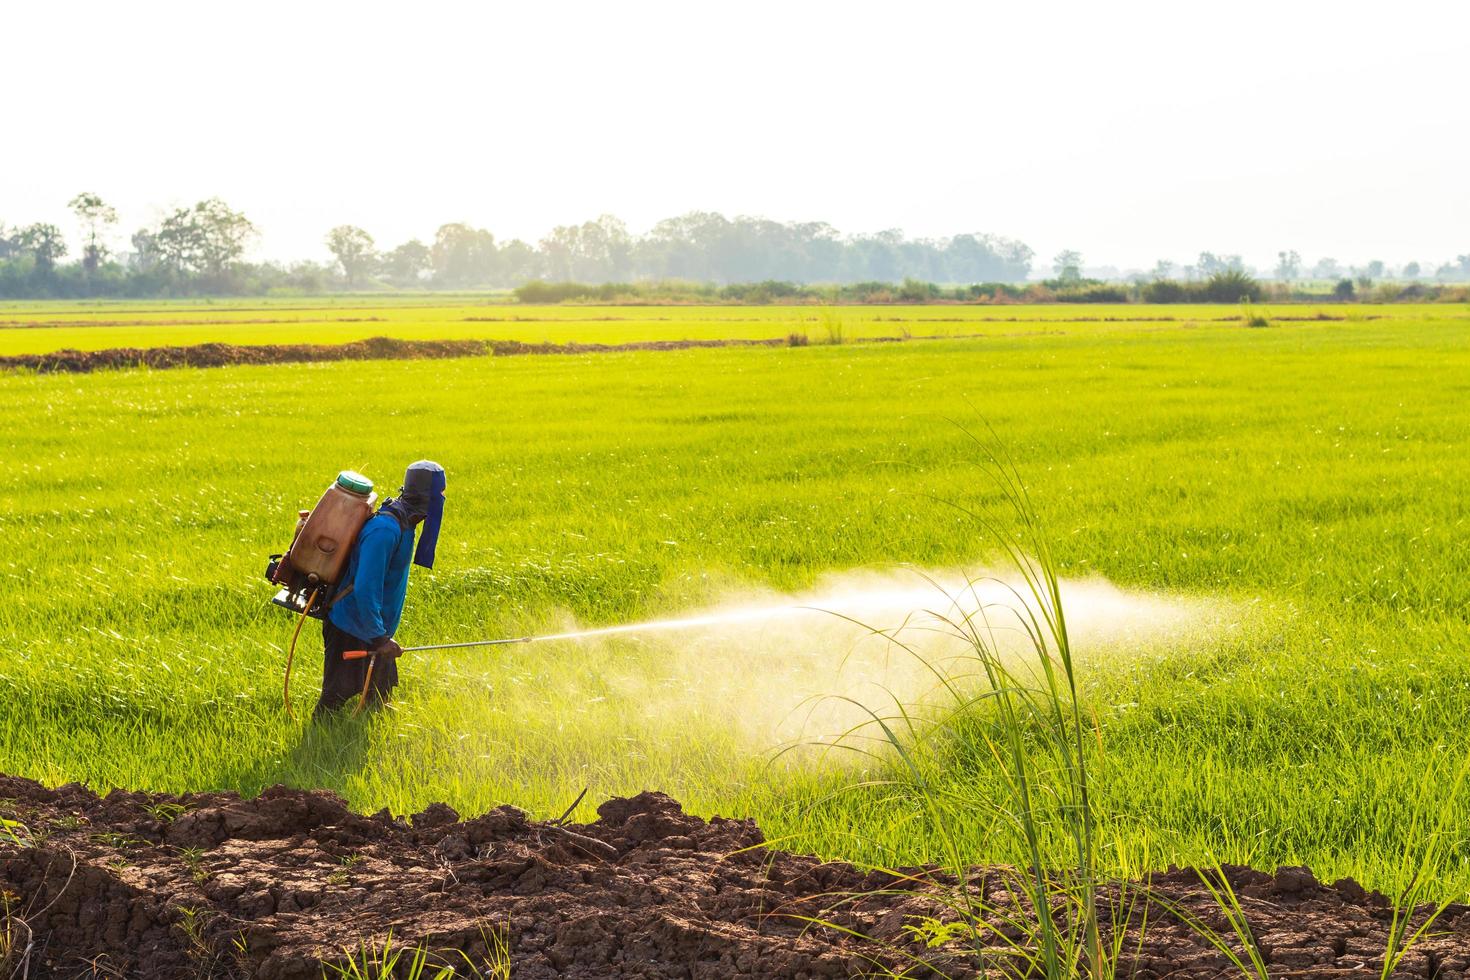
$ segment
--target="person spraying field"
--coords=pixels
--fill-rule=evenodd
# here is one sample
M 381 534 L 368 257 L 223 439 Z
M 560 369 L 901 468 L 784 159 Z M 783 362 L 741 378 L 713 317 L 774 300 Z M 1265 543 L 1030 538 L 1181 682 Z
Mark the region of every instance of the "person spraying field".
M 446 476 L 440 464 L 424 460 L 409 465 L 398 497 L 388 499 L 360 530 L 347 567 L 344 587 L 332 604 L 323 622 L 324 664 L 322 691 L 313 716 L 318 717 L 345 704 L 353 695 L 362 692 L 365 701 L 386 701 L 397 682 L 397 657 L 404 651 L 394 638 L 400 622 L 412 563 L 431 569 L 442 519 Z M 359 648 L 369 651 L 369 659 L 347 659 L 342 654 Z M 415 530 L 423 526 L 415 547 Z
M 302 510 L 290 550 L 272 557 L 266 577 L 283 587 L 273 601 L 301 614 L 288 654 L 284 691 L 285 708 L 290 711 L 290 672 L 297 638 L 308 615 L 323 620 L 324 663 L 322 689 L 313 717 L 318 719 L 345 704 L 355 694 L 362 694 L 359 706 L 386 701 L 398 680 L 396 658 L 404 651 L 394 638 L 399 626 L 412 564 L 432 569 L 443 512 L 446 475 L 440 464 L 423 459 L 408 466 L 398 497 L 386 499 L 373 514 L 373 483 L 355 472 L 343 471 L 310 512 Z

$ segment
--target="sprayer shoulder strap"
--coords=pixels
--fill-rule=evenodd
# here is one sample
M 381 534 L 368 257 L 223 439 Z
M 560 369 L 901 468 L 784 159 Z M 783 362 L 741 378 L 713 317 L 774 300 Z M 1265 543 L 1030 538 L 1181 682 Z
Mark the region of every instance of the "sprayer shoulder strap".
M 353 592 L 355 588 L 355 580 L 346 584 L 345 588 L 336 593 L 326 607 L 329 610 Z M 394 552 L 401 546 L 402 536 L 405 530 L 395 517 L 393 519 L 394 525 L 398 532 L 398 539 L 394 547 Z M 356 550 L 358 542 L 354 540 L 347 557 L 349 564 L 352 556 L 352 551 Z M 380 515 L 374 515 L 367 520 L 371 521 Z

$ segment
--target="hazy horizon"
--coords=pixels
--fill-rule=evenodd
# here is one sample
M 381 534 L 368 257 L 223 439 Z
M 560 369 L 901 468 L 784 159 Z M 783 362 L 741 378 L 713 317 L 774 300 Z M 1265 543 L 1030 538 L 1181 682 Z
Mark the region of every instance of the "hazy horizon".
M 9 146 L 0 165 L 0 223 L 53 222 L 78 241 L 66 202 L 80 190 L 96 191 L 121 212 L 114 247 L 173 207 L 220 195 L 260 228 L 253 259 L 327 259 L 326 230 L 343 223 L 365 227 L 384 249 L 458 220 L 533 243 L 553 227 L 614 213 L 640 234 L 658 220 L 693 210 L 828 222 L 847 234 L 897 228 L 914 237 L 986 231 L 1032 246 L 1040 270 L 1063 248 L 1081 251 L 1089 267 L 1147 268 L 1160 258 L 1186 263 L 1208 249 L 1269 270 L 1280 249 L 1345 263 L 1438 264 L 1470 250 L 1470 142 L 1460 65 L 1470 5 L 1419 1 L 1374 20 L 1326 3 L 1247 3 L 1195 19 L 1164 3 L 1050 6 L 1038 12 L 919 2 L 894 19 L 890 6 L 755 3 L 734 7 L 548 4 L 493 13 L 480 6 L 255 5 L 247 22 L 236 10 L 171 3 L 12 11 L 3 50 L 13 78 L 45 80 L 7 106 Z

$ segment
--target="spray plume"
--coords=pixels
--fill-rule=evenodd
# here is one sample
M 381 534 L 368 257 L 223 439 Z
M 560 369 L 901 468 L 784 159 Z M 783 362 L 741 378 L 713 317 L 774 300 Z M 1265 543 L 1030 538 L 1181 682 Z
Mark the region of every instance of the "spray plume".
M 615 698 L 637 704 L 648 716 L 667 721 L 685 714 L 705 720 L 722 719 L 760 746 L 838 735 L 864 720 L 856 702 L 877 707 L 924 704 L 944 683 L 968 683 L 976 667 L 971 646 L 956 634 L 955 623 L 979 624 L 989 644 L 1000 652 L 1023 654 L 1029 645 L 1017 615 L 1026 613 L 1025 591 L 999 578 L 947 571 L 855 571 L 824 576 L 811 591 L 793 595 L 752 589 L 683 616 L 486 642 L 566 645 L 557 655 L 523 664 L 552 672 L 572 659 L 597 673 Z M 1061 583 L 1074 650 L 1084 659 L 1192 645 L 1226 625 L 1231 609 L 1222 602 L 1120 589 L 1098 576 Z

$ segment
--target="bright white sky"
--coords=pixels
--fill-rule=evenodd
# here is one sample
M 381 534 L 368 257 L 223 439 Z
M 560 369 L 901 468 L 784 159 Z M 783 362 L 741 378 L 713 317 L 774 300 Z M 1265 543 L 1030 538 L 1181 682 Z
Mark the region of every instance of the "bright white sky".
M 65 202 L 82 189 L 97 191 L 123 213 L 118 241 L 168 208 L 219 194 L 260 226 L 257 258 L 326 258 L 322 235 L 336 223 L 361 224 L 386 248 L 455 219 L 533 241 L 553 225 L 615 213 L 639 233 L 661 218 L 697 208 L 791 220 L 827 220 L 844 232 L 900 228 L 912 236 L 988 231 L 1026 240 L 1045 266 L 1058 249 L 1079 248 L 1090 265 L 1150 266 L 1159 257 L 1188 261 L 1205 248 L 1269 268 L 1278 249 L 1295 248 L 1307 259 L 1438 263 L 1470 249 L 1470 102 L 1466 86 L 1470 2 L 1415 0 L 1367 5 L 1291 0 L 1200 5 L 1175 2 L 738 2 L 261 2 L 238 4 L 138 0 L 132 3 L 8 3 L 0 22 L 0 60 L 9 83 L 0 122 L 0 222 L 55 221 L 76 241 Z

